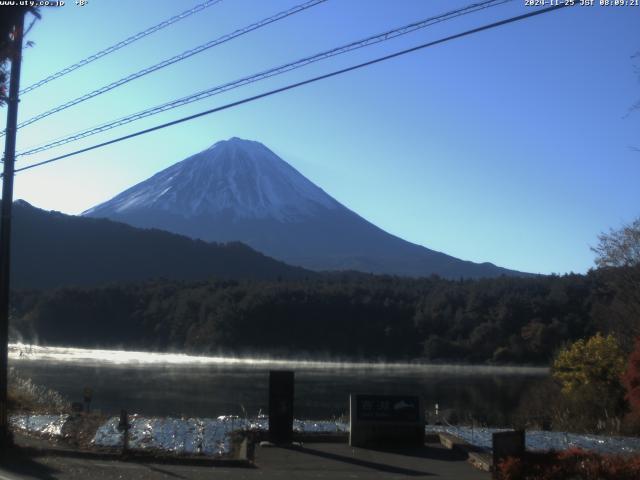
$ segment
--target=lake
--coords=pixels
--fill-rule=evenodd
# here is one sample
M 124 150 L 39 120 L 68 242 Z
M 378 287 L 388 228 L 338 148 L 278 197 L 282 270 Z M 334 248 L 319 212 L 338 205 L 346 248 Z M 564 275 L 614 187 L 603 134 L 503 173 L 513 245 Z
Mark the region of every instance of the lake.
M 441 411 L 455 411 L 461 420 L 475 420 L 494 425 L 506 424 L 527 390 L 549 374 L 545 368 L 333 362 L 190 356 L 186 355 L 52 347 L 36 347 L 14 344 L 10 346 L 10 366 L 20 375 L 60 392 L 71 401 L 81 401 L 83 389 L 89 386 L 93 391 L 92 408 L 113 414 L 124 408 L 131 412 L 151 416 L 183 416 L 215 417 L 222 415 L 254 416 L 268 410 L 268 371 L 274 369 L 295 370 L 295 414 L 297 418 L 329 419 L 348 413 L 348 397 L 350 393 L 419 394 L 424 398 L 426 408 L 432 412 L 437 402 Z

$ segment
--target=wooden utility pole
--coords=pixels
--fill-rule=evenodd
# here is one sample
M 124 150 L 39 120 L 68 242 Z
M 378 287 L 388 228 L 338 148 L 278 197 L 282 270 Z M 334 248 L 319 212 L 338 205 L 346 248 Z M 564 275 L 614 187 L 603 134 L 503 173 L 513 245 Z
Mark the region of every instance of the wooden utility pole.
M 11 442 L 11 433 L 8 422 L 7 403 L 8 357 L 9 296 L 10 292 L 10 249 L 15 153 L 17 126 L 18 102 L 24 20 L 24 12 L 17 16 L 12 47 L 10 52 L 11 62 L 10 85 L 9 91 L 5 146 L 2 193 L 2 201 L 0 217 L 0 445 L 5 446 Z

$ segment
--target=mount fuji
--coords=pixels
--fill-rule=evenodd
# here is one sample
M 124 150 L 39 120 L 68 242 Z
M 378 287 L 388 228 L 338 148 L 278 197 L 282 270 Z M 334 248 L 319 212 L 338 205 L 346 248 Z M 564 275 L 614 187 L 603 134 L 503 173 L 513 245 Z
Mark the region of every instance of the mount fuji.
M 356 270 L 365 272 L 417 276 L 439 275 L 446 278 L 474 278 L 526 274 L 498 267 L 490 263 L 475 263 L 458 259 L 406 241 L 382 230 L 339 203 L 261 143 L 235 138 L 218 142 L 207 149 L 173 165 L 119 194 L 110 200 L 85 211 L 82 215 L 90 217 L 102 217 L 144 228 L 156 228 L 207 241 L 223 242 L 240 241 L 267 255 L 291 264 L 315 270 Z

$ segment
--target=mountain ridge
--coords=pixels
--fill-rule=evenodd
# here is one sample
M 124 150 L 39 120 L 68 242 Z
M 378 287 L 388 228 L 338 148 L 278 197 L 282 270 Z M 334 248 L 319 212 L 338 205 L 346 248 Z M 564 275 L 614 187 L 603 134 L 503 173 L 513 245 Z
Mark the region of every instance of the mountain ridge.
M 528 274 L 499 267 L 488 262 L 478 263 L 462 260 L 407 241 L 383 230 L 355 213 L 327 194 L 261 143 L 234 137 L 222 141 L 163 170 L 117 195 L 110 200 L 83 212 L 83 216 L 108 218 L 142 228 L 157 228 L 208 241 L 240 241 L 269 256 L 293 265 L 314 270 L 358 270 L 368 273 L 401 275 L 418 277 L 435 274 L 448 278 L 476 278 L 506 275 L 523 276 Z
M 50 288 L 73 285 L 92 286 L 115 282 L 134 282 L 162 278 L 190 281 L 206 280 L 211 278 L 268 280 L 285 279 L 299 279 L 315 276 L 314 272 L 290 266 L 266 256 L 239 242 L 223 244 L 208 243 L 157 229 L 144 230 L 111 220 L 82 217 L 39 209 L 22 200 L 17 200 L 13 208 L 12 249 L 12 288 Z

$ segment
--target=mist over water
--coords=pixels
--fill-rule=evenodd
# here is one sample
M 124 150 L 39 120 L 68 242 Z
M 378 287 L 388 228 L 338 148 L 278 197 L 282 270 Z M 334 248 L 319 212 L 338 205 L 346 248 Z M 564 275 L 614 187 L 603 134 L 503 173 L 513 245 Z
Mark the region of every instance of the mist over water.
M 121 408 L 146 415 L 177 415 L 211 417 L 233 414 L 253 416 L 268 410 L 268 370 L 287 369 L 296 371 L 295 400 L 295 415 L 299 418 L 329 418 L 348 413 L 348 394 L 353 393 L 416 393 L 422 395 L 429 410 L 438 402 L 440 410 L 454 410 L 461 415 L 496 423 L 513 411 L 528 388 L 548 375 L 548 368 L 516 367 L 344 362 L 299 359 L 295 360 L 196 356 L 180 354 L 33 346 L 12 343 L 9 348 L 10 364 L 19 374 L 60 392 L 72 401 L 81 401 L 83 388 L 87 386 L 93 389 L 92 407 L 108 413 L 118 412 Z
M 174 366 L 241 366 L 261 368 L 265 367 L 272 368 L 335 370 L 335 369 L 372 370 L 391 370 L 479 374 L 489 375 L 504 374 L 548 375 L 548 368 L 524 366 L 506 366 L 412 363 L 382 362 L 360 362 L 329 360 L 319 360 L 296 358 L 286 359 L 259 357 L 202 356 L 174 353 L 163 353 L 134 351 L 40 346 L 15 343 L 9 345 L 9 358 L 15 360 L 24 360 L 69 363 L 151 366 L 155 365 Z

